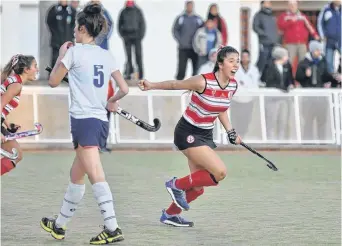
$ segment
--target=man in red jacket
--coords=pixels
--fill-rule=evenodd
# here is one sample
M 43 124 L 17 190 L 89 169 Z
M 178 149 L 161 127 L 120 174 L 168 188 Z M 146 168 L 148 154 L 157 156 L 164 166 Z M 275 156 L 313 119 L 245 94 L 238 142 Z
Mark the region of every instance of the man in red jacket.
M 309 33 L 314 39 L 318 40 L 320 39 L 315 29 L 309 21 L 306 15 L 305 15 L 298 10 L 298 2 L 295 0 L 289 0 L 289 10 L 281 14 L 278 18 L 278 25 L 279 29 L 283 32 L 283 38 L 285 45 L 289 52 L 289 58 L 291 63 L 293 63 L 295 57 L 298 57 L 298 62 L 304 59 L 307 52 L 307 45 L 309 37 Z

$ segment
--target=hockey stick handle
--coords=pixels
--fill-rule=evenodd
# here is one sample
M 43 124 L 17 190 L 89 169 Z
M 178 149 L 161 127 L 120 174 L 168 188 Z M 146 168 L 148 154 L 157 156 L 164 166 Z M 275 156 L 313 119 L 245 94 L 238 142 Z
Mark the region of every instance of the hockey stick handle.
M 39 135 L 43 130 L 43 126 L 39 123 L 35 123 L 35 128 L 34 130 L 30 130 L 16 133 L 10 134 L 6 136 L 5 137 L 5 141 L 15 140 L 18 139 L 32 136 Z
M 273 163 L 262 155 L 252 148 L 243 142 L 241 142 L 241 145 L 251 152 L 264 160 L 268 163 L 267 166 L 271 169 L 275 171 L 279 170 L 278 169 Z

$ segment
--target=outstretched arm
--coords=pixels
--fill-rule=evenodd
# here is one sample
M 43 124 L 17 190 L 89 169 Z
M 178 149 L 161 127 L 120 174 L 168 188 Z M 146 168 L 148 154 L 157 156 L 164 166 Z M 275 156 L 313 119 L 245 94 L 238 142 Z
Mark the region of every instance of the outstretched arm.
M 142 81 L 143 86 L 147 86 L 147 90 L 187 90 L 196 91 L 201 93 L 205 90 L 206 84 L 204 77 L 201 75 L 197 75 L 199 76 L 194 76 L 188 79 L 184 80 L 173 80 L 160 82 L 152 83 L 146 81 Z

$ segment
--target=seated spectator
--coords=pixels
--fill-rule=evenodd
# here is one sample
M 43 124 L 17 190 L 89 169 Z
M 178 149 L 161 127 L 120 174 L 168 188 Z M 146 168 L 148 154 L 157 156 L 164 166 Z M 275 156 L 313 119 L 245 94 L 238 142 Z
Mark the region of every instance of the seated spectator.
M 213 48 L 214 49 L 211 49 L 208 55 L 209 56 L 209 60 L 201 66 L 200 67 L 198 71 L 198 74 L 203 74 L 212 72 L 214 70 L 215 62 L 216 64 L 217 54 L 217 49 Z
M 197 69 L 202 65 L 208 61 L 209 59 L 208 55 L 210 50 L 214 48 L 219 48 L 222 44 L 222 36 L 218 29 L 217 28 L 213 19 L 208 19 L 205 24 L 205 26 L 198 29 L 195 34 L 193 41 L 193 47 L 194 51 L 198 54 L 199 58 L 198 59 Z
M 311 41 L 309 44 L 309 51 L 303 60 L 299 62 L 297 71 L 296 76 L 296 80 L 300 83 L 302 87 L 317 87 L 321 88 L 326 87 L 331 87 L 332 82 L 334 84 L 338 83 L 334 77 L 333 74 L 329 73 L 327 61 L 324 58 L 322 54 L 323 52 L 323 44 L 317 41 Z
M 250 52 L 246 49 L 241 52 L 241 64 L 235 76 L 235 78 L 238 84 L 238 89 L 233 99 L 233 105 L 231 108 L 231 115 L 232 125 L 239 125 L 239 134 L 243 139 L 248 130 L 251 120 L 255 102 L 253 96 L 240 96 L 243 91 L 250 89 L 257 89 L 259 86 L 259 80 L 260 76 L 258 68 L 255 65 L 251 64 L 250 56 Z
M 260 79 L 266 83 L 266 87 L 277 88 L 287 92 L 291 88 L 293 88 L 294 82 L 292 71 L 292 67 L 289 61 L 289 57 L 287 49 L 277 46 L 272 50 L 272 59 L 268 63 L 265 68 Z
M 338 82 L 328 71 L 328 65 L 326 59 L 322 56 L 323 50 L 323 44 L 317 41 L 311 41 L 309 44 L 309 53 L 306 54 L 305 59 L 299 62 L 296 74 L 296 80 L 305 88 L 330 88 L 332 83 L 334 84 Z M 323 140 L 327 139 L 327 132 L 329 120 L 329 102 L 328 97 L 302 97 L 301 104 L 302 115 L 304 116 L 303 133 L 303 139 L 306 140 L 315 140 L 313 139 Z M 315 132 L 317 132 L 317 137 L 315 136 Z
M 272 50 L 272 59 L 266 66 L 262 75 L 261 80 L 266 83 L 266 87 L 271 88 L 277 88 L 283 91 L 283 92 L 287 92 L 290 88 L 293 88 L 294 81 L 292 73 L 292 68 L 290 63 L 288 62 L 289 58 L 288 51 L 284 48 L 277 46 Z M 266 114 L 267 138 L 271 140 L 282 140 L 287 139 L 285 129 L 288 129 L 287 125 L 288 123 L 290 102 L 288 97 L 276 96 L 270 96 L 265 98 Z

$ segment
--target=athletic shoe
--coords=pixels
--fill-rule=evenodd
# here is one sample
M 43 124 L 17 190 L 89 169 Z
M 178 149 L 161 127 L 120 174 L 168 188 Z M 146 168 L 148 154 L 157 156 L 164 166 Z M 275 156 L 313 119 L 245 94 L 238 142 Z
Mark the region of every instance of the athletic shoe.
M 160 218 L 160 222 L 164 224 L 173 226 L 178 227 L 193 227 L 194 225 L 194 223 L 187 220 L 178 215 L 168 215 L 164 209 Z
M 112 231 L 108 230 L 104 225 L 103 227 L 103 231 L 95 237 L 90 240 L 90 244 L 96 245 L 100 245 L 118 242 L 124 240 L 124 237 L 120 228 L 118 228 L 114 231 Z
M 56 218 L 54 219 L 52 219 L 44 217 L 41 221 L 40 224 L 43 229 L 47 232 L 51 234 L 52 237 L 58 240 L 62 240 L 65 238 L 65 234 L 66 228 L 60 228 L 56 227 Z
M 185 193 L 186 192 L 182 190 L 177 188 L 176 189 L 175 182 L 177 178 L 175 176 L 174 178 L 170 180 L 165 183 L 166 188 L 172 199 L 175 203 L 177 206 L 183 210 L 189 210 L 189 205 L 186 200 Z

